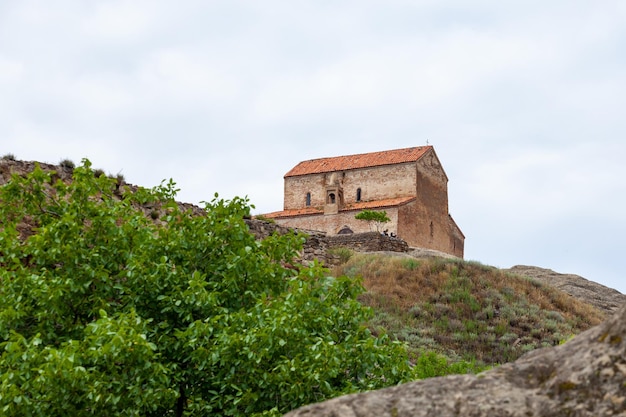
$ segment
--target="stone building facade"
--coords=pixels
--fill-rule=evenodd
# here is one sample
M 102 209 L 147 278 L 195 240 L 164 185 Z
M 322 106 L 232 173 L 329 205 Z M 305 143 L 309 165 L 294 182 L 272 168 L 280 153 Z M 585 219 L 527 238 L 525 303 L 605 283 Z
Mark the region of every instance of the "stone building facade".
M 329 235 L 370 232 L 370 225 L 365 221 L 355 219 L 355 215 L 362 210 L 377 210 L 386 212 L 391 221 L 383 226 L 387 232 L 405 240 L 410 246 L 437 250 L 462 258 L 464 251 L 464 235 L 448 212 L 447 176 L 432 146 L 423 146 L 362 154 L 317 159 L 300 162 L 284 176 L 284 211 L 265 214 L 265 217 L 274 219 L 280 225 L 297 228 L 322 231 Z

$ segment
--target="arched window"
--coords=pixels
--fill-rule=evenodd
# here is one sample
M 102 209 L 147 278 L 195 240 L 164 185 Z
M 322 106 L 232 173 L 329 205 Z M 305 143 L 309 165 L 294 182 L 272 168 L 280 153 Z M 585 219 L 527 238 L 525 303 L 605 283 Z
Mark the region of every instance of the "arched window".
M 336 198 L 334 193 L 330 193 L 328 197 L 329 197 L 329 204 L 335 204 L 335 202 Z
M 356 194 L 356 201 L 359 202 L 360 202 L 362 197 L 361 195 L 362 193 L 361 188 L 358 188 Z
M 308 208 L 311 204 L 311 193 L 309 192 L 307 192 L 306 197 L 306 205 Z

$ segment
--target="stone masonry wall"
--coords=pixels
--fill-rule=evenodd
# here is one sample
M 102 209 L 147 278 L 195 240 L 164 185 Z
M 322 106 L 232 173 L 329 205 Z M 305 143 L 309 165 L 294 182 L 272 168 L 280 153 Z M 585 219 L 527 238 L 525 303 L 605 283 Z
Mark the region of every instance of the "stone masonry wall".
M 342 185 L 345 205 L 356 202 L 357 189 L 361 188 L 361 195 L 362 201 L 372 201 L 389 198 L 409 196 L 414 196 L 417 185 L 417 171 L 414 163 L 401 164 L 350 170 L 337 172 L 337 177 Z M 284 209 L 296 209 L 306 207 L 306 193 L 311 193 L 311 207 L 322 207 L 326 202 L 326 186 L 332 173 L 312 174 L 304 176 L 290 177 L 285 178 L 284 189 Z
M 254 219 L 246 219 L 245 221 L 251 231 L 257 239 L 264 239 L 271 235 L 275 232 L 281 235 L 289 233 L 294 231 L 299 232 L 306 233 L 308 236 L 303 246 L 303 252 L 301 258 L 304 261 L 312 261 L 316 259 L 323 263 L 327 263 L 330 261 L 327 254 L 328 244 L 324 233 L 316 231 L 300 229 L 296 230 L 273 223 Z
M 274 233 L 284 234 L 293 231 L 305 233 L 309 236 L 303 246 L 302 261 L 311 261 L 315 259 L 324 264 L 329 265 L 335 263 L 335 257 L 328 252 L 328 249 L 340 247 L 344 247 L 359 252 L 383 251 L 404 252 L 409 252 L 409 246 L 404 240 L 383 235 L 377 232 L 353 233 L 355 234 L 327 236 L 323 233 L 316 231 L 289 228 L 277 224 L 254 219 L 247 219 L 246 222 L 251 232 L 259 239 L 263 239 Z
M 380 251 L 409 252 L 409 245 L 403 240 L 383 235 L 377 232 L 362 233 L 330 236 L 326 237 L 329 248 L 344 247 L 360 252 Z
M 346 210 L 335 214 L 329 215 L 317 214 L 294 217 L 276 218 L 275 221 L 285 227 L 300 229 L 317 230 L 326 233 L 328 236 L 337 234 L 343 228 L 347 226 L 355 233 L 362 233 L 371 231 L 370 224 L 365 221 L 355 219 L 355 215 L 360 211 L 352 210 Z M 382 230 L 387 229 L 389 233 L 399 234 L 398 221 L 398 211 L 397 207 L 385 207 L 384 210 L 391 221 L 382 225 Z M 406 238 L 402 234 L 401 238 Z

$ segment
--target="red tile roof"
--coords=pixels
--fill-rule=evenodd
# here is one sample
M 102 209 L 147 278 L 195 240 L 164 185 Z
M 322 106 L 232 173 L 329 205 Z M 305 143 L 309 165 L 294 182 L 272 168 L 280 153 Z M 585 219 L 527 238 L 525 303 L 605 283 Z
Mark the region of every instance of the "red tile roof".
M 373 201 L 367 201 L 352 203 L 345 205 L 341 211 L 363 210 L 368 209 L 374 209 L 397 206 L 405 204 L 415 199 L 417 197 L 400 197 Z M 272 218 L 294 217 L 304 215 L 308 215 L 323 214 L 324 212 L 323 207 L 306 207 L 308 208 L 286 210 L 264 214 L 263 217 Z
M 356 210 L 374 209 L 378 208 L 389 207 L 402 205 L 416 199 L 413 195 L 408 197 L 400 197 L 380 200 L 372 201 L 365 201 L 346 204 L 341 211 Z
M 416 147 L 361 154 L 315 159 L 301 162 L 284 175 L 288 177 L 329 172 L 362 168 L 401 163 L 414 162 L 418 160 L 432 148 L 432 146 L 422 146 Z
M 302 215 L 324 214 L 323 207 L 306 207 L 308 208 L 294 209 L 275 212 L 264 214 L 261 216 L 268 218 L 273 218 L 290 217 Z

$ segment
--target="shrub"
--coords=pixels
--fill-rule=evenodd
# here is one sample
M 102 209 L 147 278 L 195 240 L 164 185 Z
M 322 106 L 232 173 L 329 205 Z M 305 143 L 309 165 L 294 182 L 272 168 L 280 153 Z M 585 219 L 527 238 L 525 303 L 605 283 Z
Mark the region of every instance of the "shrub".
M 461 361 L 453 363 L 449 363 L 448 359 L 444 356 L 432 351 L 428 351 L 420 355 L 415 365 L 415 370 L 416 374 L 420 379 L 447 375 L 452 374 L 457 374 L 476 373 L 485 370 L 487 367 L 479 365 L 472 361 Z
M 332 256 L 336 256 L 337 257 L 340 264 L 344 264 L 345 263 L 352 257 L 354 253 L 355 252 L 350 249 L 345 247 L 338 247 L 334 248 L 327 249 L 327 253 Z
M 262 215 L 257 215 L 253 217 L 257 220 L 262 221 L 269 223 L 274 224 L 276 223 L 274 219 L 273 218 L 269 218 Z
M 16 159 L 15 155 L 11 153 L 8 153 L 2 156 L 3 161 L 4 160 L 6 160 L 15 161 Z
M 75 164 L 72 160 L 68 159 L 64 159 L 59 162 L 59 166 L 65 170 L 71 171 L 71 170 L 75 169 Z

